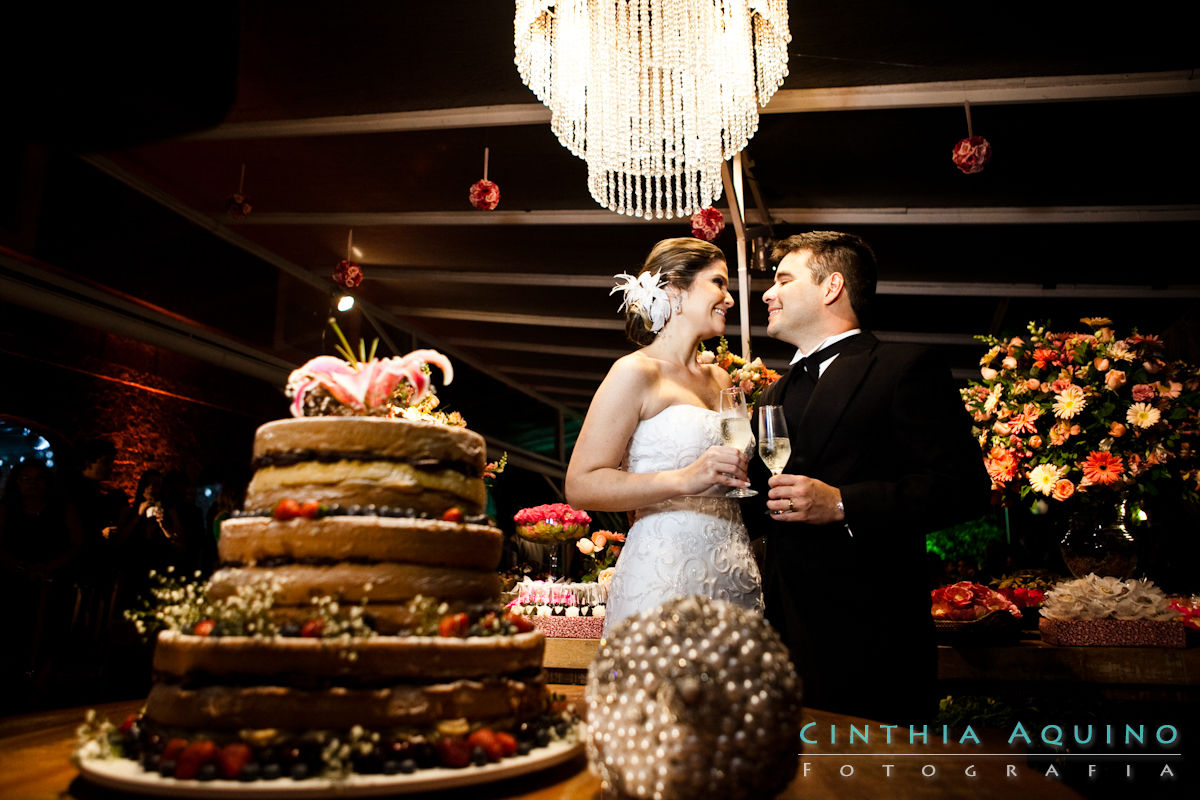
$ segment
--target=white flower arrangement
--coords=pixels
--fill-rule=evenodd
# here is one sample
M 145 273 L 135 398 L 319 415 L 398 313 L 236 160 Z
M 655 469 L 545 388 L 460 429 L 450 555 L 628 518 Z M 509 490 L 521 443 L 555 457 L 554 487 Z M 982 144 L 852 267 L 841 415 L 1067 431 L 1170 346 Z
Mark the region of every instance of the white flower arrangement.
M 1093 573 L 1083 578 L 1058 583 L 1045 596 L 1041 614 L 1048 619 L 1061 620 L 1098 620 L 1102 619 L 1168 621 L 1178 616 L 1164 592 L 1150 580 L 1133 579 L 1124 581 L 1114 577 L 1099 577 Z

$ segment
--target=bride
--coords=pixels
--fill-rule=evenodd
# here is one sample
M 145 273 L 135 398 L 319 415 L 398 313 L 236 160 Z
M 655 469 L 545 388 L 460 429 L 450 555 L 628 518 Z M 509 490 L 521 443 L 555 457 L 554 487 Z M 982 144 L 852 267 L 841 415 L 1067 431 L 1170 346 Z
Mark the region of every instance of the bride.
M 762 611 L 761 582 L 736 500 L 723 497 L 728 488 L 750 486 L 746 476 L 748 454 L 721 444 L 718 403 L 721 389 L 731 386 L 729 374 L 717 366 L 698 364 L 696 355 L 700 341 L 724 334 L 727 311 L 735 304 L 728 290 L 728 270 L 720 248 L 694 237 L 662 240 L 651 250 L 638 276 L 619 275 L 626 281 L 612 290 L 623 291 L 627 336 L 641 348 L 617 360 L 594 395 L 565 475 L 567 500 L 575 507 L 608 511 L 633 511 L 634 521 L 610 586 L 605 634 L 623 618 L 675 598 L 699 594 Z

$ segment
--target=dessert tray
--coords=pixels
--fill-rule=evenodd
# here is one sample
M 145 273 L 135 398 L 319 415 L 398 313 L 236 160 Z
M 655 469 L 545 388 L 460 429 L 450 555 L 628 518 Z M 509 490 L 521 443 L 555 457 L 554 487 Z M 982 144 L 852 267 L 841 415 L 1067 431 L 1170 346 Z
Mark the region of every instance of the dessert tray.
M 156 797 L 185 798 L 229 798 L 233 800 L 293 800 L 297 798 L 355 798 L 389 796 L 433 791 L 482 784 L 540 771 L 570 760 L 583 752 L 583 736 L 580 728 L 576 735 L 566 740 L 554 741 L 523 756 L 511 756 L 498 762 L 455 769 L 440 767 L 422 769 L 410 774 L 386 775 L 352 775 L 340 780 L 313 778 L 297 781 L 286 777 L 247 783 L 221 779 L 203 781 L 168 778 L 144 771 L 137 762 L 129 759 L 83 757 L 76 762 L 81 776 L 91 782 L 106 788 Z

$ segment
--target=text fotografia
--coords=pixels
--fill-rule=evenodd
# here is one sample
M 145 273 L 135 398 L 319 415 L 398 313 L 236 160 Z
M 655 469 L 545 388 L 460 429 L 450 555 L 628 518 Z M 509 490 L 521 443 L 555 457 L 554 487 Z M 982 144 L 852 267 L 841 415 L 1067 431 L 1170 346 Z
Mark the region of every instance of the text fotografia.
M 843 779 L 867 772 L 890 778 L 898 774 L 917 773 L 930 780 L 948 775 L 968 779 L 1002 777 L 1015 779 L 1028 770 L 1059 780 L 1070 774 L 1092 781 L 1105 778 L 1146 779 L 1177 782 L 1181 768 L 1180 735 L 1175 725 L 1113 724 L 1087 724 L 1027 726 L 1017 722 L 1007 736 L 1007 746 L 1049 748 L 1050 752 L 979 752 L 984 742 L 970 725 L 960 730 L 945 726 L 906 726 L 875 723 L 849 726 L 823 725 L 813 722 L 802 727 L 800 740 L 805 744 L 847 748 L 842 752 L 802 752 L 801 777 L 834 772 Z M 873 752 L 870 748 L 890 745 L 916 747 L 916 752 Z M 923 752 L 924 747 L 961 745 L 963 750 Z M 1028 763 L 1011 763 L 1016 756 L 1028 756 Z M 989 745 L 997 745 L 1000 741 L 989 731 Z

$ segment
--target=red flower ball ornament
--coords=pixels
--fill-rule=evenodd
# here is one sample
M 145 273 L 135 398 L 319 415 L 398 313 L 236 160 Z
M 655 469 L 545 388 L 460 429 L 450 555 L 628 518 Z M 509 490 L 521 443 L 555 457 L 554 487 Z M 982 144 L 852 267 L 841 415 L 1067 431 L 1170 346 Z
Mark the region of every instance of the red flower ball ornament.
M 251 213 L 252 207 L 248 197 L 239 192 L 233 194 L 226 199 L 226 212 L 230 217 L 237 218 L 243 218 L 247 216 Z
M 724 229 L 725 225 L 723 215 L 717 208 L 707 207 L 693 214 L 691 218 L 692 236 L 710 242 L 716 239 Z
M 483 179 L 473 184 L 469 191 L 469 200 L 472 206 L 480 210 L 495 210 L 500 200 L 500 191 L 497 184 L 489 180 Z
M 982 171 L 991 158 L 992 150 L 990 143 L 984 138 L 980 136 L 970 136 L 959 141 L 955 146 L 952 153 L 952 159 L 957 168 L 965 174 L 974 174 Z
M 333 280 L 339 285 L 347 289 L 359 286 L 362 282 L 364 275 L 361 266 L 347 259 L 342 259 L 336 266 L 332 275 Z
M 472 206 L 480 210 L 495 210 L 500 200 L 500 191 L 498 185 L 488 179 L 488 170 L 489 148 L 485 148 L 484 155 L 483 178 L 472 185 L 469 191 L 469 200 Z

